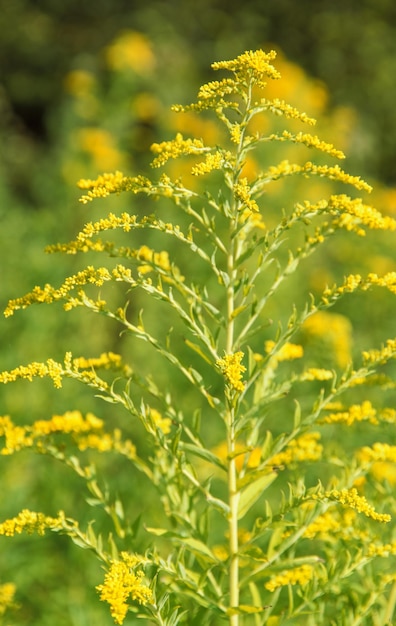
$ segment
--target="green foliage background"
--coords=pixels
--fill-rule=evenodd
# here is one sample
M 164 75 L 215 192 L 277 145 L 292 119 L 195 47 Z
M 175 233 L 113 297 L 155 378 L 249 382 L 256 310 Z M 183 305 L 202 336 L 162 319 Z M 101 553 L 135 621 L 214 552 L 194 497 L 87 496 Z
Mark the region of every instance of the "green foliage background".
M 77 204 L 76 179 L 119 168 L 128 174 L 143 173 L 148 169 L 150 143 L 173 136 L 176 124 L 169 111 L 170 103 L 190 101 L 200 83 L 212 78 L 208 69 L 213 60 L 232 58 L 246 49 L 277 47 L 290 61 L 290 86 L 295 105 L 311 114 L 322 114 L 325 137 L 347 151 L 349 171 L 376 182 L 378 192 L 373 203 L 387 215 L 396 212 L 396 138 L 396 117 L 393 110 L 396 97 L 396 40 L 394 36 L 396 6 L 392 0 L 335 1 L 295 0 L 228 2 L 224 0 L 183 1 L 99 0 L 94 3 L 16 0 L 0 0 L 0 217 L 1 223 L 0 246 L 1 305 L 3 309 L 9 299 L 24 294 L 37 284 L 56 283 L 77 269 L 75 257 L 46 256 L 42 251 L 48 243 L 70 240 L 85 222 L 99 217 L 104 205 L 85 207 Z M 94 588 L 101 576 L 92 557 L 70 545 L 68 540 L 50 536 L 43 538 L 0 539 L 0 581 L 15 580 L 21 607 L 12 624 L 83 626 L 90 623 L 112 624 L 107 608 L 99 604 Z M 0 369 L 8 369 L 33 360 L 62 359 L 66 350 L 89 356 L 118 349 L 119 337 L 96 317 L 94 321 L 78 311 L 65 315 L 60 307 L 34 307 L 0 324 Z M 59 509 L 78 510 L 82 523 L 92 516 L 81 484 L 53 461 L 23 453 L 12 459 L 0 456 L 0 472 L 3 496 L 0 505 L 0 519 L 14 515 L 25 506 L 51 514 Z M 115 424 L 123 418 L 70 383 L 62 394 L 54 391 L 50 382 L 42 381 L 31 387 L 26 381 L 1 389 L 0 414 L 10 414 L 22 423 L 71 409 L 92 410 Z M 338 248 L 323 253 L 314 270 L 307 267 L 307 280 L 313 290 L 352 271 L 395 271 L 393 236 L 381 234 L 366 240 L 340 238 Z M 382 291 L 371 298 L 369 310 L 363 298 L 346 299 L 336 312 L 346 315 L 356 326 L 353 338 L 355 348 L 370 348 L 395 335 L 394 299 Z M 121 494 L 133 493 L 133 505 L 140 501 L 140 510 L 129 511 L 133 519 L 142 513 L 156 520 L 155 494 L 139 493 L 139 480 L 111 460 L 101 460 L 109 480 Z M 118 71 L 109 65 L 109 47 L 127 31 L 144 35 L 153 59 Z M 70 88 L 70 72 L 83 70 L 95 78 L 86 100 Z M 286 197 L 282 185 L 272 199 L 275 209 L 293 200 L 290 186 Z M 105 131 L 98 142 L 105 151 L 94 148 L 93 136 L 83 134 L 86 127 Z M 105 200 L 108 211 L 125 207 L 125 197 Z M 198 129 L 187 120 L 186 134 L 211 133 L 210 126 Z M 139 361 L 147 359 L 143 347 L 132 346 Z M 293 297 L 299 299 L 300 284 L 292 285 Z M 325 103 L 317 104 L 313 94 L 321 92 Z M 325 363 L 327 356 L 320 345 L 316 347 Z M 144 434 L 131 431 L 135 441 Z

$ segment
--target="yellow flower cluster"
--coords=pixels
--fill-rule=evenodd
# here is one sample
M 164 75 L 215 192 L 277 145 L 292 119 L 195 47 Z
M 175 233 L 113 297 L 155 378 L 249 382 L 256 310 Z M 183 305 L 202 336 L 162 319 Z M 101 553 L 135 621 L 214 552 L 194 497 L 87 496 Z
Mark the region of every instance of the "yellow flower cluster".
M 108 269 L 104 267 L 96 269 L 92 266 L 88 266 L 87 268 L 67 278 L 61 286 L 57 289 L 48 284 L 43 288 L 37 286 L 29 293 L 22 297 L 9 301 L 4 313 L 6 317 L 13 315 L 16 310 L 22 309 L 26 308 L 32 304 L 50 303 L 64 299 L 67 300 L 71 291 L 80 286 L 91 284 L 101 287 L 107 281 L 111 280 L 112 276 Z
M 353 405 L 346 410 L 342 410 L 328 414 L 322 421 L 324 423 L 342 423 L 349 426 L 356 422 L 367 421 L 373 424 L 378 424 L 377 413 L 376 409 L 372 405 L 370 401 L 366 401 L 359 405 Z
M 381 462 L 387 461 L 391 462 L 396 463 L 396 447 L 386 443 L 377 442 L 370 447 L 366 446 L 360 449 L 357 454 L 359 460 L 364 463 Z
M 218 151 L 208 153 L 205 158 L 205 160 L 193 166 L 191 170 L 192 174 L 196 176 L 202 175 L 208 173 L 212 171 L 230 167 L 234 161 L 233 155 L 227 151 L 216 150 Z
M 276 166 L 272 166 L 263 174 L 263 178 L 275 180 L 281 177 L 297 174 L 301 174 L 307 177 L 311 175 L 323 177 L 340 182 L 351 185 L 360 190 L 371 192 L 373 188 L 358 176 L 354 176 L 347 173 L 338 165 L 333 166 L 323 165 L 316 165 L 308 160 L 304 165 L 292 164 L 287 160 L 284 160 Z M 315 204 L 306 201 L 303 205 L 299 204 L 297 205 L 302 212 L 326 210 L 333 211 L 337 210 L 348 211 L 357 217 L 370 217 L 374 224 L 381 224 L 381 226 L 376 225 L 372 228 L 382 228 L 387 229 L 395 221 L 390 218 L 385 218 L 377 211 L 371 207 L 362 204 L 361 198 L 353 200 L 344 194 L 340 194 L 331 196 L 329 201 L 323 200 Z
M 304 532 L 303 537 L 307 539 L 313 539 L 319 536 L 321 540 L 333 542 L 340 538 L 345 541 L 355 540 L 359 538 L 362 542 L 366 543 L 370 537 L 368 529 L 361 530 L 357 527 L 356 516 L 356 511 L 351 509 L 347 509 L 341 512 L 338 510 L 327 511 L 317 517 L 314 521 L 310 523 Z
M 77 184 L 80 189 L 89 191 L 81 197 L 79 201 L 85 204 L 91 201 L 95 198 L 103 198 L 113 194 L 118 194 L 124 191 L 130 191 L 134 193 L 138 193 L 151 188 L 151 182 L 145 176 L 129 177 L 124 176 L 122 172 L 118 171 L 114 173 L 104 173 L 94 180 L 88 179 L 81 179 Z
M 283 115 L 289 119 L 295 119 L 313 126 L 316 124 L 316 119 L 309 117 L 306 113 L 298 111 L 299 110 L 284 101 L 277 98 L 271 99 L 267 99 L 263 98 L 260 102 L 260 107 L 265 110 L 265 109 L 270 111 L 277 115 Z
M 314 344 L 319 352 L 327 354 L 339 366 L 344 368 L 350 363 L 351 359 L 352 329 L 350 321 L 345 316 L 324 311 L 319 311 L 307 319 L 302 326 L 302 331 L 307 344 Z
M 14 602 L 14 598 L 16 589 L 15 583 L 5 583 L 0 585 L 0 616 L 3 616 L 7 609 L 15 606 Z
M 98 357 L 89 358 L 83 357 L 78 357 L 71 360 L 71 353 L 67 353 L 65 361 L 67 367 L 71 367 L 75 370 L 82 369 L 100 368 L 105 369 L 122 369 L 125 367 L 122 361 L 122 357 L 118 354 L 111 352 L 103 353 Z
M 49 358 L 46 363 L 34 362 L 26 366 L 20 366 L 10 371 L 4 371 L 0 373 L 0 383 L 6 384 L 10 382 L 13 382 L 19 379 L 25 379 L 31 382 L 36 377 L 42 378 L 47 377 L 51 378 L 56 388 L 62 388 L 62 380 L 63 370 L 62 365 Z
M 238 207 L 238 210 L 245 209 L 249 212 L 249 216 L 253 213 L 259 212 L 259 208 L 255 200 L 252 199 L 251 195 L 251 191 L 250 187 L 246 178 L 241 178 L 238 183 L 234 185 L 234 189 L 233 189 L 235 197 L 238 200 L 242 203 L 242 206 Z
M 211 65 L 214 70 L 219 70 L 223 69 L 228 70 L 234 73 L 238 82 L 245 84 L 251 81 L 259 87 L 264 87 L 267 85 L 265 78 L 276 79 L 280 79 L 280 74 L 269 62 L 276 58 L 276 52 L 272 50 L 268 54 L 262 50 L 255 51 L 247 51 L 232 60 L 216 62 Z
M 40 452 L 45 451 L 46 444 L 45 439 L 54 434 L 66 434 L 73 435 L 73 439 L 80 450 L 95 449 L 101 452 L 116 451 L 131 459 L 136 457 L 136 447 L 128 440 L 123 440 L 118 428 L 111 434 L 103 432 L 103 421 L 90 412 L 84 417 L 79 411 L 73 410 L 61 415 L 54 415 L 50 420 L 39 420 L 28 426 L 16 426 L 8 416 L 0 417 L 0 436 L 5 436 L 5 445 L 0 451 L 1 455 L 10 455 L 22 449 L 35 446 Z
M 182 133 L 177 133 L 175 139 L 158 143 L 151 144 L 151 151 L 158 155 L 152 162 L 152 167 L 160 167 L 166 163 L 170 159 L 175 159 L 182 155 L 196 155 L 209 150 L 200 139 L 184 139 Z
M 322 493 L 314 494 L 311 498 L 318 501 L 328 500 L 335 501 L 347 506 L 359 512 L 376 521 L 383 522 L 387 522 L 391 521 L 391 516 L 387 514 L 381 514 L 376 512 L 373 506 L 368 503 L 365 497 L 359 495 L 356 488 L 351 488 L 353 489 L 331 490 Z
M 326 511 L 324 514 L 320 515 L 312 522 L 308 526 L 304 532 L 304 538 L 311 539 L 315 538 L 319 535 L 332 535 L 338 533 L 340 529 L 340 520 L 335 517 L 332 511 Z
M 366 291 L 373 286 L 378 286 L 387 288 L 391 292 L 396 294 L 396 272 L 389 272 L 381 277 L 374 273 L 369 273 L 365 279 L 359 274 L 347 276 L 344 280 L 344 284 L 339 286 L 335 285 L 330 288 L 326 288 L 323 293 L 322 299 L 325 304 L 328 304 L 332 301 L 347 293 L 352 293 L 358 289 Z
M 388 216 L 384 216 L 376 209 L 363 203 L 360 198 L 353 199 L 345 194 L 331 195 L 330 200 L 322 200 L 314 204 L 308 201 L 296 204 L 295 216 L 309 216 L 325 212 L 337 217 L 332 223 L 333 227 L 343 228 L 349 231 L 353 231 L 362 237 L 366 234 L 364 227 L 372 229 L 396 231 L 396 220 Z M 370 190 L 365 182 L 359 178 L 348 175 L 337 166 L 331 168 L 326 166 L 313 166 L 312 172 L 350 184 L 359 189 Z M 273 168 L 268 171 L 267 176 L 277 177 L 300 171 L 305 171 L 305 167 L 294 166 L 280 168 Z
M 44 535 L 46 529 L 58 529 L 62 528 L 64 520 L 64 516 L 63 512 L 59 512 L 58 517 L 54 518 L 45 515 L 39 512 L 33 512 L 27 509 L 24 509 L 14 518 L 6 520 L 0 524 L 0 535 L 10 536 L 9 537 L 26 532 L 29 534 L 36 532 L 40 535 Z
M 384 216 L 376 209 L 368 205 L 364 204 L 360 198 L 352 199 L 345 194 L 331 195 L 328 204 L 328 211 L 333 214 L 341 214 L 335 225 L 344 228 L 349 231 L 354 231 L 361 236 L 365 236 L 365 231 L 359 225 L 365 226 L 373 230 L 387 230 L 392 231 L 396 230 L 396 220 L 388 216 Z M 360 188 L 355 183 L 355 187 Z
M 263 89 L 266 85 L 268 79 L 280 79 L 280 74 L 270 62 L 277 56 L 275 50 L 267 53 L 262 50 L 248 51 L 232 60 L 216 62 L 211 65 L 214 70 L 227 70 L 233 72 L 234 79 L 227 78 L 217 81 L 211 81 L 201 86 L 198 93 L 197 102 L 186 106 L 176 105 L 171 108 L 175 111 L 182 112 L 192 110 L 201 111 L 213 108 L 219 114 L 225 107 L 238 109 L 238 103 L 227 99 L 227 96 L 238 94 L 245 97 L 245 87 L 249 84 Z M 231 127 L 231 138 L 236 142 L 238 132 Z M 282 103 L 286 107 L 283 102 L 278 104 L 278 110 L 282 111 Z
M 152 271 L 153 267 L 156 266 L 166 272 L 169 272 L 171 268 L 168 252 L 164 251 L 160 252 L 155 252 L 147 246 L 143 244 L 137 252 L 137 259 L 141 261 L 146 261 L 147 263 L 138 267 L 138 271 L 142 274 L 144 274 Z
M 113 353 L 103 353 L 100 357 L 91 359 L 79 358 L 73 360 L 71 353 L 66 353 L 64 363 L 64 365 L 49 358 L 45 363 L 35 362 L 29 364 L 25 366 L 20 366 L 10 371 L 6 371 L 0 372 L 0 383 L 6 384 L 21 379 L 25 379 L 31 382 L 36 377 L 42 378 L 47 377 L 52 380 L 56 388 L 62 388 L 62 378 L 65 376 L 71 376 L 82 380 L 95 382 L 96 381 L 102 385 L 108 386 L 105 382 L 98 378 L 92 368 L 116 369 L 121 370 L 126 377 L 130 374 L 129 367 L 123 364 L 120 356 Z M 93 370 L 80 372 L 81 369 Z
M 233 354 L 225 355 L 223 359 L 218 359 L 216 363 L 225 377 L 230 387 L 237 391 L 242 392 L 244 389 L 244 384 L 241 379 L 243 374 L 247 369 L 240 363 L 245 353 L 239 351 Z
M 299 143 L 304 145 L 307 147 L 317 149 L 331 156 L 341 159 L 346 158 L 343 152 L 337 149 L 331 144 L 321 140 L 316 135 L 312 135 L 309 133 L 304 133 L 300 132 L 295 134 L 285 130 L 281 135 L 276 134 L 272 134 L 268 137 L 270 141 L 291 141 L 295 143 Z
M 211 81 L 203 85 L 199 88 L 198 95 L 198 103 L 206 103 L 206 107 L 211 106 L 220 99 L 223 100 L 225 96 L 236 92 L 236 84 L 234 80 L 229 78 L 226 78 L 219 81 Z
M 287 446 L 285 450 L 275 455 L 268 460 L 268 465 L 278 466 L 287 465 L 298 462 L 312 461 L 316 461 L 321 459 L 323 451 L 323 446 L 319 443 L 320 435 L 318 432 L 311 432 L 303 435 L 291 441 Z
M 248 208 L 241 211 L 240 218 L 240 222 L 244 227 L 245 229 L 249 229 L 257 228 L 261 230 L 265 230 L 266 226 L 261 213 L 256 212 L 252 213 L 252 211 Z
M 334 376 L 334 372 L 323 368 L 309 368 L 303 372 L 299 378 L 299 380 L 304 381 L 323 381 L 332 379 Z
M 385 363 L 390 359 L 396 357 L 396 339 L 388 339 L 385 346 L 378 350 L 375 349 L 367 351 L 362 351 L 362 356 L 365 363 L 367 365 L 374 363 Z
M 155 427 L 161 430 L 163 434 L 167 434 L 170 432 L 172 423 L 171 419 L 163 417 L 160 412 L 155 409 L 151 408 L 149 410 L 149 415 Z
M 273 357 L 277 362 L 292 360 L 302 358 L 304 353 L 303 347 L 301 345 L 288 342 L 287 341 Z M 276 345 L 276 343 L 272 340 L 267 340 L 265 343 L 265 351 L 269 354 L 272 352 Z
M 153 598 L 151 589 L 143 582 L 144 575 L 142 570 L 136 569 L 145 562 L 143 558 L 135 555 L 131 555 L 126 552 L 121 552 L 121 560 L 113 560 L 108 571 L 105 576 L 104 583 L 97 586 L 96 588 L 100 593 L 100 600 L 107 602 L 110 606 L 110 612 L 116 624 L 123 624 L 128 610 L 128 601 L 131 600 L 139 603 L 145 605 L 152 601 Z
M 146 35 L 136 31 L 131 30 L 127 30 L 121 32 L 112 43 L 109 44 L 105 50 L 105 56 L 107 64 L 113 71 L 118 71 L 131 70 L 142 76 L 146 77 L 154 68 L 156 64 L 156 57 L 150 41 Z
M 91 449 L 100 452 L 116 452 L 130 459 L 136 459 L 136 448 L 130 440 L 123 440 L 120 429 L 114 429 L 113 433 L 99 432 L 101 433 L 91 432 L 86 435 L 74 437 L 80 451 Z
M 239 144 L 241 140 L 242 134 L 242 129 L 241 124 L 240 124 L 236 122 L 231 125 L 230 130 L 230 137 L 232 142 L 236 144 Z
M 102 251 L 108 248 L 110 244 L 105 244 L 100 241 L 92 242 L 91 239 L 100 232 L 120 228 L 127 232 L 137 226 L 137 216 L 124 212 L 119 217 L 112 213 L 96 222 L 88 222 L 78 234 L 76 240 L 65 244 L 59 244 L 51 245 L 46 247 L 46 252 L 50 253 L 59 252 L 64 252 L 68 254 L 75 254 L 79 251 L 86 252 L 90 250 L 97 251 Z M 147 217 L 143 217 L 139 224 L 143 226 L 151 219 Z
M 387 558 L 391 555 L 396 555 L 396 540 L 391 543 L 385 544 L 370 544 L 368 552 L 368 556 L 373 557 L 378 556 Z
M 303 565 L 289 570 L 285 570 L 274 576 L 265 584 L 265 588 L 270 592 L 274 592 L 277 588 L 284 587 L 288 585 L 299 585 L 304 586 L 314 577 L 314 569 L 311 565 L 305 564 Z

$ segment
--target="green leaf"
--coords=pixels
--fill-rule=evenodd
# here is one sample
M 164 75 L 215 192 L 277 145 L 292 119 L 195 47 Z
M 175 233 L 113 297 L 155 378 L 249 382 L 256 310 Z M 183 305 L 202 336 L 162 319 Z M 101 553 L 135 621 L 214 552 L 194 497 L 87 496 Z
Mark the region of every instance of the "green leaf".
M 217 563 L 218 561 L 210 549 L 206 544 L 201 541 L 194 538 L 185 537 L 176 538 L 184 545 L 188 547 L 190 551 L 199 556 L 203 556 L 210 559 L 213 563 Z
M 227 610 L 226 614 L 230 616 L 235 615 L 253 614 L 262 612 L 269 607 L 263 606 L 265 607 L 257 607 L 249 605 L 240 605 L 237 607 L 231 607 Z
M 167 529 L 161 528 L 149 527 L 145 526 L 145 530 L 148 532 L 157 536 L 161 536 L 165 535 L 170 533 L 169 532 Z
M 299 427 L 301 423 L 301 407 L 298 401 L 296 400 L 295 399 L 295 403 L 294 422 L 294 430 L 297 430 Z
M 208 450 L 202 447 L 192 444 L 182 442 L 180 447 L 184 450 L 188 451 L 197 456 L 209 462 L 210 464 L 215 465 L 224 471 L 226 471 L 227 468 L 217 456 Z
M 197 353 L 203 359 L 210 365 L 214 364 L 213 363 L 209 358 L 202 350 L 200 346 L 194 343 L 187 339 L 185 339 L 185 344 L 191 349 Z
M 277 472 L 272 472 L 268 473 L 265 473 L 258 477 L 256 472 L 252 477 L 253 482 L 247 485 L 248 486 L 241 491 L 238 507 L 238 519 L 242 519 L 259 498 L 268 486 L 274 481 L 277 476 Z

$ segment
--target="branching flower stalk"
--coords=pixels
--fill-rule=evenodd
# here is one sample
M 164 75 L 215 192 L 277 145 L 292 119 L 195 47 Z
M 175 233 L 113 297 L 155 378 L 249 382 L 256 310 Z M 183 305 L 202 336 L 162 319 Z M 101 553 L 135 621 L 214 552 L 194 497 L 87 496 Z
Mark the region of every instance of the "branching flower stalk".
M 281 99 L 265 97 L 267 83 L 281 77 L 272 64 L 276 53 L 249 50 L 232 60 L 212 64 L 227 76 L 201 86 L 195 103 L 173 107 L 182 114 L 212 114 L 222 131 L 216 145 L 177 133 L 174 139 L 153 144 L 153 168 L 179 167 L 188 181 L 162 173 L 156 180 L 114 172 L 79 182 L 84 206 L 115 194 L 130 194 L 137 209 L 87 223 L 73 241 L 49 246 L 46 252 L 110 257 L 107 266 L 91 264 L 65 279 L 58 288 L 48 284 L 8 303 L 6 317 L 33 304 L 61 302 L 68 313 L 79 307 L 104 318 L 147 350 L 147 358 L 131 360 L 128 348 L 121 355 L 108 351 L 95 358 L 73 357 L 69 351 L 63 361 L 34 362 L 0 373 L 0 383 L 48 377 L 59 390 L 67 378 L 94 391 L 98 399 L 120 409 L 120 427 L 76 410 L 21 426 L 7 415 L 0 418 L 1 454 L 11 456 L 23 450 L 49 455 L 72 470 L 87 485 L 89 505 L 108 516 L 113 530 L 104 534 L 91 524 L 84 532 L 72 516 L 25 512 L 0 524 L 0 535 L 47 530 L 68 535 L 78 546 L 93 551 L 105 570 L 104 581 L 96 588 L 116 624 L 123 624 L 128 613 L 150 625 L 253 626 L 328 626 L 337 614 L 337 626 L 366 623 L 366 612 L 376 610 L 381 619 L 391 620 L 395 601 L 385 601 L 383 587 L 394 583 L 395 544 L 390 524 L 395 502 L 387 485 L 396 453 L 390 442 L 376 440 L 370 429 L 353 437 L 355 425 L 394 425 L 396 413 L 391 406 L 380 406 L 385 392 L 396 389 L 393 364 L 396 357 L 396 339 L 390 339 L 381 347 L 364 349 L 359 357 L 337 353 L 339 341 L 325 364 L 310 354 L 310 321 L 316 320 L 316 332 L 327 312 L 343 298 L 381 288 L 396 294 L 396 272 L 350 274 L 310 295 L 305 289 L 304 264 L 341 230 L 359 238 L 371 230 L 395 231 L 396 221 L 358 199 L 339 193 L 322 199 L 297 201 L 287 194 L 282 216 L 265 196 L 273 183 L 313 177 L 369 193 L 371 186 L 335 165 L 323 165 L 322 158 L 343 159 L 345 154 L 330 143 L 299 128 L 316 121 Z M 141 478 L 142 490 L 123 503 L 100 478 L 94 463 L 83 460 L 86 454 L 117 454 L 133 474 Z M 138 539 L 133 519 L 134 497 L 144 503 L 158 500 L 158 512 L 143 524 L 144 539 Z M 319 162 L 294 163 L 285 158 L 269 167 L 267 161 L 289 146 L 315 154 Z M 156 214 L 142 216 L 138 197 L 157 202 Z M 103 233 L 118 231 L 125 245 L 101 239 Z M 303 281 L 285 297 L 284 285 L 292 286 L 301 273 Z M 107 297 L 107 289 L 120 295 L 115 306 Z M 328 320 L 321 335 L 331 345 Z M 147 301 L 153 308 L 153 315 L 146 317 Z

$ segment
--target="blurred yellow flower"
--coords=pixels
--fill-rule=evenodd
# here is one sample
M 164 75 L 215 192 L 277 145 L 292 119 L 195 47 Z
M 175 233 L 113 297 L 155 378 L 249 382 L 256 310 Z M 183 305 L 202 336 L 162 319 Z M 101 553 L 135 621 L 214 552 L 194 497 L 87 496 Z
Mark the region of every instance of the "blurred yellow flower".
M 302 330 L 307 347 L 311 347 L 322 355 L 326 355 L 326 362 L 332 361 L 341 368 L 345 367 L 350 363 L 352 347 L 352 326 L 349 320 L 343 315 L 331 313 L 323 311 L 319 311 L 305 321 Z
M 14 583 L 5 583 L 0 585 L 0 616 L 4 615 L 7 609 L 14 606 L 14 598 L 16 587 Z
M 274 576 L 265 584 L 265 588 L 273 593 L 277 588 L 289 585 L 299 585 L 304 586 L 313 578 L 314 570 L 312 566 L 307 564 L 301 566 L 290 570 L 285 570 Z
M 90 155 L 93 160 L 95 168 L 99 170 L 115 170 L 123 166 L 124 158 L 122 153 L 117 147 L 113 136 L 107 131 L 103 129 L 92 127 L 87 127 L 78 130 L 76 134 L 76 141 L 78 146 L 85 152 Z
M 87 71 L 79 69 L 77 69 L 68 73 L 65 78 L 64 83 L 65 88 L 67 92 L 76 97 L 83 97 L 91 93 L 93 88 L 96 84 L 96 80 L 93 74 Z
M 155 55 L 149 40 L 144 34 L 134 31 L 129 30 L 122 33 L 105 49 L 105 57 L 108 67 L 115 71 L 132 70 L 143 77 L 154 70 L 156 63 Z

